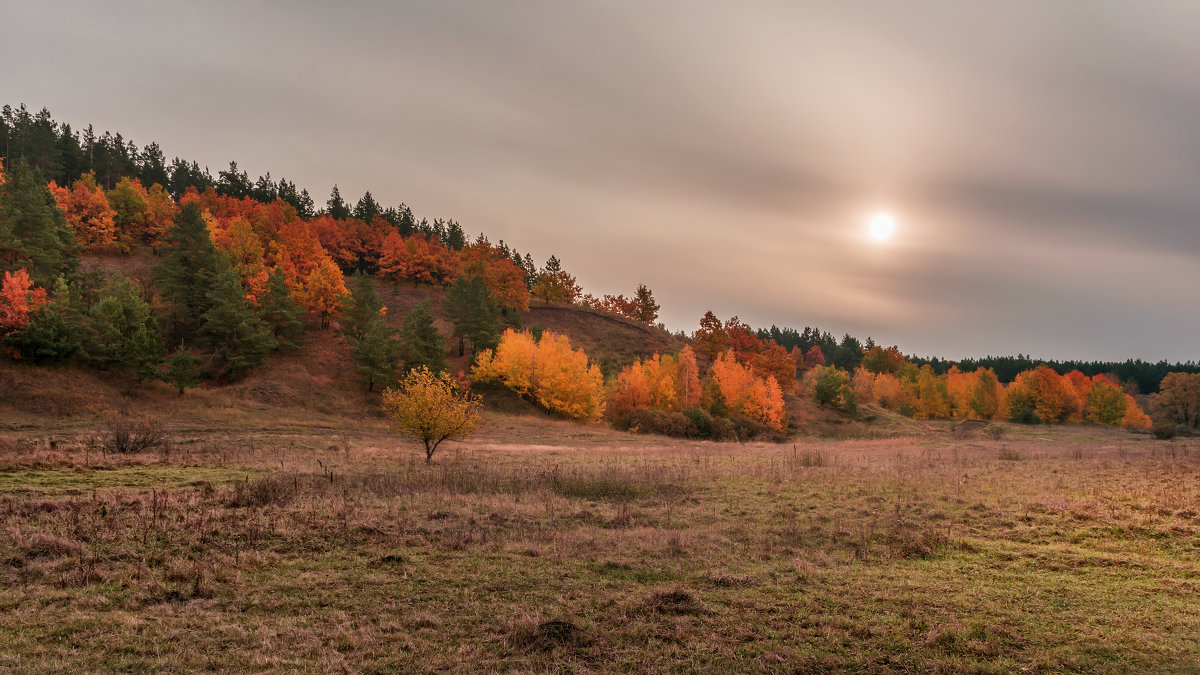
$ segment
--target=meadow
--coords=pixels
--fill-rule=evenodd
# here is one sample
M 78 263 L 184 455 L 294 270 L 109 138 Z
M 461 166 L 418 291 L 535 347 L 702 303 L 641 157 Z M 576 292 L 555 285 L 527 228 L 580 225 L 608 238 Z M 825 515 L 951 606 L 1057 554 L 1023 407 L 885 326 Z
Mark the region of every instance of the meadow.
M 676 671 L 1196 672 L 1200 666 L 1200 445 L 1093 427 L 1005 427 L 999 437 L 954 434 L 945 425 L 880 439 L 803 439 L 783 444 L 719 444 L 633 435 L 530 416 L 490 414 L 479 436 L 441 451 L 427 467 L 417 449 L 390 434 L 379 418 L 310 426 L 167 428 L 167 445 L 141 454 L 105 453 L 98 429 L 10 427 L 0 439 L 0 668 L 8 672 L 184 670 L 358 672 L 437 671 L 593 672 Z

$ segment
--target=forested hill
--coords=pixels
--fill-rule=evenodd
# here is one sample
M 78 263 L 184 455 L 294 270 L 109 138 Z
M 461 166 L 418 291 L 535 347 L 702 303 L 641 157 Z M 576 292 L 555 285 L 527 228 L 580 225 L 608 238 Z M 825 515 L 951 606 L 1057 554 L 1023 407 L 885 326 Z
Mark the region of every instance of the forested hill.
M 1111 375 L 1123 382 L 1136 384 L 1140 393 L 1147 394 L 1157 392 L 1164 377 L 1171 372 L 1200 373 L 1200 364 L 1190 361 L 1186 363 L 1152 362 L 1132 359 L 1120 362 L 1068 360 L 1044 360 L 1021 354 L 1014 356 L 995 356 L 958 360 L 908 355 L 908 360 L 919 366 L 929 364 L 937 374 L 944 374 L 954 367 L 965 372 L 983 368 L 991 369 L 1002 383 L 1010 383 L 1020 373 L 1044 364 L 1062 375 L 1077 370 L 1090 377 L 1097 375 Z M 805 327 L 802 331 L 773 325 L 768 329 L 758 329 L 760 339 L 771 339 L 788 349 L 797 348 L 803 353 L 818 346 L 830 363 L 848 371 L 853 371 L 861 362 L 865 351 L 877 345 L 870 337 L 863 340 L 846 333 L 839 341 L 833 334 L 815 327 Z
M 157 141 L 141 147 L 121 134 L 108 131 L 97 133 L 90 124 L 80 132 L 69 124 L 56 122 L 47 108 L 33 114 L 23 104 L 16 108 L 6 105 L 0 110 L 0 152 L 4 155 L 1 168 L 9 170 L 14 162 L 22 160 L 48 180 L 65 186 L 90 173 L 99 187 L 107 191 L 116 187 L 123 178 L 137 179 L 144 186 L 160 185 L 177 201 L 191 189 L 201 194 L 210 188 L 223 197 L 269 203 L 279 200 L 294 208 L 298 217 L 305 220 L 322 213 L 338 220 L 353 219 L 367 223 L 379 217 L 404 235 L 420 232 L 438 239 L 445 245 L 457 249 L 466 243 L 466 235 L 461 225 L 452 219 L 419 219 L 407 205 L 382 206 L 368 190 L 352 206 L 344 200 L 337 185 L 332 186 L 329 198 L 323 206 L 316 203 L 308 190 L 282 177 L 276 179 L 269 173 L 253 179 L 233 161 L 214 177 L 207 166 L 201 167 L 196 161 L 178 157 L 168 160 Z M 527 273 L 534 272 L 532 256 L 515 254 Z

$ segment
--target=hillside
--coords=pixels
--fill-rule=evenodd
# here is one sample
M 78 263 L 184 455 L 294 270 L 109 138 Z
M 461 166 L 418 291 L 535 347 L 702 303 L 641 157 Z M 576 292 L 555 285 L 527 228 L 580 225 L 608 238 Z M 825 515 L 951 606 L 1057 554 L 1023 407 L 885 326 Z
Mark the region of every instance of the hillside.
M 337 428 L 362 419 L 364 413 L 382 427 L 383 421 L 377 414 L 378 392 L 368 394 L 359 380 L 347 347 L 335 330 L 336 324 L 328 330 L 310 330 L 299 354 L 273 353 L 265 363 L 232 384 L 207 383 L 181 397 L 169 385 L 146 381 L 131 388 L 129 380 L 74 365 L 35 366 L 5 359 L 0 362 L 0 428 L 15 429 L 49 423 L 53 428 L 83 431 L 113 412 L 149 413 L 171 420 L 173 425 L 184 429 L 209 423 L 236 424 L 240 420 L 255 428 Z M 636 358 L 678 351 L 685 342 L 665 331 L 610 314 L 563 303 L 536 302 L 522 318 L 521 325 L 564 333 L 609 375 L 616 372 Z M 461 358 L 451 337 L 452 326 L 441 314 L 446 290 L 426 285 L 374 282 L 387 308 L 388 324 L 398 328 L 407 312 L 420 301 L 428 301 L 438 317 L 438 328 L 447 339 L 447 360 L 453 372 L 467 372 L 471 364 L 470 351 Z M 142 249 L 131 256 L 89 256 L 80 261 L 83 270 L 120 274 L 138 280 L 148 280 L 157 258 Z M 505 414 L 539 414 L 533 407 L 500 387 L 480 388 L 489 409 Z M 65 426 L 59 421 L 71 418 Z

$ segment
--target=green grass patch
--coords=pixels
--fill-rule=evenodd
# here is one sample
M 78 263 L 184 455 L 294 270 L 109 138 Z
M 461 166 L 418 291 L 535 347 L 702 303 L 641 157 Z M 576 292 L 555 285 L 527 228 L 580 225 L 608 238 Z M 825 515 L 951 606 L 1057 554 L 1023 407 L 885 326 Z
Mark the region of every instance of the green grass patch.
M 264 472 L 247 469 L 203 466 L 191 467 L 165 466 L 132 466 L 130 467 L 85 469 L 81 468 L 25 470 L 9 472 L 0 472 L 0 493 L 78 494 L 95 490 L 110 491 L 133 491 L 155 489 L 179 489 L 197 486 L 207 483 L 214 485 L 244 480 L 265 474 Z

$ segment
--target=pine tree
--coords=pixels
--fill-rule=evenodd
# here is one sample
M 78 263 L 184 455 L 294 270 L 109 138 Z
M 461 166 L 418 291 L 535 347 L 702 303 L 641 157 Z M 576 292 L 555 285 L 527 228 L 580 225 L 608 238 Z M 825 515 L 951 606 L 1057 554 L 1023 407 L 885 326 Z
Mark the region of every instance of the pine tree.
M 67 359 L 79 351 L 85 328 L 83 313 L 83 302 L 77 291 L 77 286 L 69 285 L 63 277 L 59 277 L 55 283 L 49 303 L 38 308 L 30 315 L 28 326 L 5 337 L 5 343 L 23 358 L 32 360 L 36 365 L 43 362 Z
M 441 239 L 442 243 L 447 247 L 456 250 L 461 250 L 466 244 L 466 236 L 464 231 L 460 224 L 451 219 L 447 224 Z
M 204 313 L 198 336 L 203 346 L 213 351 L 213 361 L 219 376 L 229 381 L 245 370 L 261 364 L 266 356 L 277 344 L 267 324 L 261 319 L 245 296 L 243 287 L 235 272 L 227 269 L 217 277 L 209 298 L 210 309 Z
M 326 212 L 332 217 L 336 219 L 348 219 L 351 215 L 351 211 L 342 198 L 339 190 L 336 184 L 332 188 L 329 200 L 326 205 Z
M 406 371 L 423 365 L 432 371 L 437 372 L 445 369 L 445 342 L 434 324 L 434 316 L 427 301 L 421 301 L 404 317 L 401 339 Z
M 368 190 L 357 202 L 352 214 L 354 218 L 369 223 L 381 212 L 381 208 Z M 333 210 L 331 206 L 331 216 Z
M 176 387 L 180 396 L 184 394 L 185 389 L 197 386 L 202 380 L 202 374 L 198 368 L 198 361 L 182 343 L 173 353 L 168 362 L 168 369 L 163 376 L 163 380 Z
M 298 350 L 304 338 L 305 328 L 302 319 L 304 311 L 294 299 L 286 281 L 286 276 L 282 269 L 276 268 L 268 275 L 268 288 L 260 302 L 259 311 L 262 319 L 270 326 L 279 348 L 291 351 Z
M 500 310 L 490 297 L 484 280 L 478 276 L 463 276 L 457 278 L 446 297 L 444 309 L 448 317 L 454 325 L 454 334 L 459 340 L 459 356 L 465 354 L 465 341 L 468 337 L 471 341 L 473 353 L 477 353 L 483 349 L 493 348 L 498 340 L 500 332 Z
M 43 177 L 22 160 L 17 160 L 0 183 L 0 272 L 25 268 L 34 283 L 40 286 L 49 286 L 57 276 L 73 274 L 78 265 L 74 236 Z
M 638 285 L 633 302 L 633 314 L 632 318 L 648 325 L 653 325 L 658 316 L 658 311 L 660 307 L 655 301 L 649 288 L 643 284 Z
M 174 226 L 167 237 L 166 256 L 155 270 L 155 278 L 168 305 L 165 318 L 171 328 L 172 335 L 177 338 L 191 336 L 200 327 L 201 319 L 213 306 L 212 296 L 218 276 L 228 269 L 228 262 L 213 244 L 200 207 L 194 201 L 182 207 L 174 221 Z
M 117 278 L 110 281 L 101 291 L 101 298 L 88 313 L 88 331 L 84 346 L 87 359 L 103 367 L 132 372 L 139 382 L 154 375 L 154 367 L 162 361 L 163 350 L 157 325 L 139 287 L 129 279 Z
M 340 330 L 342 334 L 353 340 L 358 340 L 362 338 L 380 316 L 384 308 L 382 301 L 376 290 L 372 278 L 360 270 L 352 274 L 350 288 L 351 294 L 349 305 L 340 322 Z
M 368 391 L 372 391 L 376 383 L 387 385 L 393 382 L 401 359 L 402 347 L 395 330 L 389 327 L 381 314 L 375 314 L 359 338 L 350 338 L 353 346 L 353 356 L 360 374 L 367 385 Z

